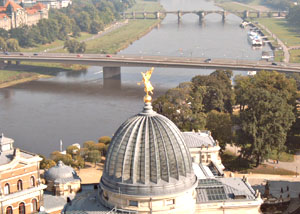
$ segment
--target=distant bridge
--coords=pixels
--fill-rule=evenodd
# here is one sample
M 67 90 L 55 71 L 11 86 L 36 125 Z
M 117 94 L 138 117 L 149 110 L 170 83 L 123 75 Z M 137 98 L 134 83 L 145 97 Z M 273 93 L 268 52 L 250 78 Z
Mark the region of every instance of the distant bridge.
M 275 64 L 270 62 L 264 61 L 237 60 L 233 59 L 217 59 L 207 60 L 204 58 L 189 57 L 191 58 L 183 57 L 157 56 L 124 55 L 112 55 L 88 54 L 78 55 L 74 54 L 42 53 L 38 55 L 35 55 L 31 53 L 24 53 L 22 56 L 17 53 L 11 55 L 0 55 L 0 61 L 10 64 L 14 61 L 18 64 L 23 61 L 56 63 L 71 64 L 78 64 L 99 66 L 103 66 L 103 74 L 104 84 L 111 84 L 111 79 L 120 83 L 121 67 L 169 67 L 176 68 L 199 69 L 226 69 L 235 70 L 258 71 L 262 70 L 271 71 L 275 70 L 279 72 L 295 72 L 300 73 L 300 64 L 289 64 L 285 63 Z
M 249 10 L 241 11 L 236 11 L 214 10 L 209 10 L 207 11 L 201 10 L 185 11 L 180 10 L 176 11 L 156 11 L 152 12 L 142 11 L 124 12 L 120 14 L 125 19 L 158 19 L 168 14 L 172 14 L 177 15 L 178 21 L 180 21 L 183 15 L 188 14 L 194 14 L 198 16 L 199 17 L 199 21 L 203 21 L 204 17 L 209 14 L 219 14 L 222 16 L 222 20 L 225 21 L 227 15 L 231 13 L 232 14 L 236 14 L 241 17 L 245 19 L 249 17 L 254 17 L 258 18 L 265 17 L 284 17 L 286 16 L 288 12 L 286 11 L 267 11 L 269 12 L 263 11 L 253 11 Z

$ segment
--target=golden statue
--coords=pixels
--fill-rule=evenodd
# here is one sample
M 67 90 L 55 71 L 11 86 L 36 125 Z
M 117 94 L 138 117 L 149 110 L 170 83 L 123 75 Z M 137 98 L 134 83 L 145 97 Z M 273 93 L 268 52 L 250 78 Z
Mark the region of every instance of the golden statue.
M 144 98 L 144 102 L 151 102 L 152 99 L 150 95 L 149 96 L 149 91 L 152 95 L 153 93 L 153 89 L 154 89 L 150 81 L 149 80 L 151 77 L 152 73 L 154 69 L 154 67 L 152 67 L 152 68 L 144 73 L 142 71 L 141 73 L 143 77 L 142 83 L 143 82 L 145 87 L 144 88 L 145 93 L 146 91 L 146 96 Z M 141 83 L 142 82 L 138 83 L 140 85 Z

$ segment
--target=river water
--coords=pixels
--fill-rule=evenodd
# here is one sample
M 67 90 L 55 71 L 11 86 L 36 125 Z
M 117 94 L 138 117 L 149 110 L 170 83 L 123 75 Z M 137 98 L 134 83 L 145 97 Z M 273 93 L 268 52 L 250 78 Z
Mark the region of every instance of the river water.
M 59 141 L 62 140 L 64 148 L 74 143 L 83 144 L 84 141 L 91 140 L 97 141 L 98 137 L 106 135 L 112 136 L 121 123 L 131 116 L 141 111 L 143 104 L 143 87 L 136 84 L 141 80 L 141 72 L 147 68 L 122 68 L 122 84 L 121 89 L 103 89 L 102 67 L 90 67 L 86 72 L 78 73 L 66 73 L 62 72 L 54 78 L 29 82 L 0 90 L 0 131 L 6 136 L 15 139 L 15 146 L 31 152 L 43 154 L 47 156 L 53 151 L 59 149 Z M 198 16 L 191 14 L 182 16 L 182 22 L 178 23 L 176 15 L 168 15 L 158 27 L 123 51 L 118 54 L 128 54 L 195 57 L 244 59 L 260 59 L 262 50 L 271 51 L 268 47 L 254 51 L 247 42 L 247 30 L 239 27 L 241 19 L 233 15 L 228 15 L 224 24 L 221 16 L 217 14 L 206 15 L 204 23 L 199 23 Z M 201 74 L 208 75 L 213 70 L 161 68 L 156 68 L 151 79 L 154 89 L 154 98 L 162 94 L 169 88 L 177 86 L 179 82 L 188 81 L 194 76 Z M 207 10 L 220 9 L 211 2 L 202 0 L 160 0 L 166 10 L 195 10 L 200 9 Z M 236 71 L 233 73 L 245 75 L 245 72 Z

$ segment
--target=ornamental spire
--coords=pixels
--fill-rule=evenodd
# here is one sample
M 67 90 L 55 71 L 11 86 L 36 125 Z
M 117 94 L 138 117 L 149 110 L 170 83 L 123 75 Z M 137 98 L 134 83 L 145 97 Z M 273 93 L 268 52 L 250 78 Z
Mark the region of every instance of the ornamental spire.
M 152 97 L 149 94 L 149 93 L 153 94 L 153 89 L 154 89 L 150 81 L 149 80 L 151 77 L 152 73 L 154 69 L 154 67 L 152 67 L 152 68 L 144 73 L 142 71 L 141 73 L 143 77 L 142 83 L 143 82 L 144 84 L 144 90 L 146 93 L 146 95 L 144 97 L 144 102 L 146 103 L 150 103 L 152 101 Z M 138 84 L 139 86 L 141 83 L 140 81 Z

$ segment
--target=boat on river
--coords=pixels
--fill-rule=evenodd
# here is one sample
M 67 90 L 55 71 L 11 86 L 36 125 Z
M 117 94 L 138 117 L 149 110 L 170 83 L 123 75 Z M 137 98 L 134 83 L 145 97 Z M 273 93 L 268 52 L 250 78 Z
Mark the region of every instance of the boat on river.
M 249 31 L 248 34 L 248 40 L 252 46 L 262 46 L 263 44 L 263 40 L 259 34 L 257 32 L 253 31 Z

